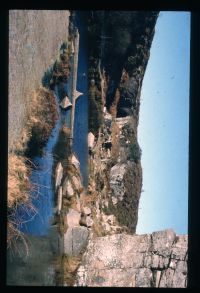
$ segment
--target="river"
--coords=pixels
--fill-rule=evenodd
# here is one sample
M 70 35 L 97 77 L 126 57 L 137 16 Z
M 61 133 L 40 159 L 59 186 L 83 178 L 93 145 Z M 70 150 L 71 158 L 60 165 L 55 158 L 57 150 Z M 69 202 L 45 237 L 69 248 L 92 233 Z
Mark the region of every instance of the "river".
M 27 235 L 28 242 L 32 243 L 29 253 L 30 255 L 29 260 L 24 261 L 26 265 L 22 265 L 22 258 L 18 259 L 20 257 L 10 258 L 10 251 L 9 254 L 7 272 L 7 281 L 9 284 L 28 285 L 28 282 L 35 284 L 55 285 L 50 278 L 52 274 L 49 263 L 55 253 L 56 249 L 51 247 L 52 237 L 56 241 L 55 229 L 52 229 L 52 219 L 54 212 L 55 196 L 53 183 L 53 174 L 54 159 L 53 150 L 58 140 L 60 129 L 64 123 L 69 127 L 70 119 L 70 110 L 64 111 L 59 107 L 60 100 L 58 87 L 55 87 L 54 94 L 56 98 L 57 107 L 59 111 L 59 117 L 46 145 L 44 148 L 42 156 L 36 156 L 32 159 L 33 163 L 36 167 L 31 171 L 30 180 L 35 190 L 31 193 L 32 203 L 36 210 L 36 212 L 27 209 L 22 205 L 18 211 L 18 217 L 21 223 L 20 230 Z M 87 90 L 87 56 L 86 26 L 81 12 L 76 17 L 75 21 L 79 31 L 80 36 L 78 65 L 77 90 L 83 93 L 76 101 L 74 128 L 74 139 L 72 147 L 80 162 L 80 169 L 83 180 L 83 184 L 86 188 L 88 179 L 87 168 L 87 163 L 88 151 L 87 144 L 88 122 L 88 106 L 87 101 L 88 97 Z M 71 87 L 72 77 L 64 87 L 67 95 L 71 97 Z M 34 278 L 35 273 L 35 280 L 32 280 L 31 270 Z M 23 250 L 24 259 L 26 258 Z M 31 280 L 25 280 L 30 277 Z
M 35 156 L 32 160 L 36 167 L 32 172 L 30 176 L 30 180 L 34 187 L 34 191 L 31 193 L 33 206 L 36 208 L 36 213 L 33 211 L 27 211 L 24 206 L 21 207 L 19 219 L 21 219 L 22 223 L 20 227 L 21 231 L 35 235 L 41 236 L 42 235 L 47 235 L 53 214 L 54 202 L 54 193 L 52 171 L 54 161 L 53 150 L 58 139 L 60 127 L 65 123 L 69 128 L 70 118 L 70 110 L 65 111 L 60 108 L 58 103 L 60 101 L 58 88 L 56 87 L 54 92 L 59 112 L 59 118 L 44 149 L 42 156 Z M 87 171 L 87 156 L 88 152 L 87 143 L 88 121 L 87 86 L 87 47 L 84 19 L 79 15 L 76 19 L 76 25 L 78 28 L 80 36 L 79 49 L 77 85 L 77 90 L 83 93 L 76 101 L 74 129 L 73 150 L 80 162 L 80 169 L 82 176 L 84 186 L 87 186 L 87 180 L 88 176 Z M 71 97 L 71 77 L 66 85 L 63 86 L 67 94 Z

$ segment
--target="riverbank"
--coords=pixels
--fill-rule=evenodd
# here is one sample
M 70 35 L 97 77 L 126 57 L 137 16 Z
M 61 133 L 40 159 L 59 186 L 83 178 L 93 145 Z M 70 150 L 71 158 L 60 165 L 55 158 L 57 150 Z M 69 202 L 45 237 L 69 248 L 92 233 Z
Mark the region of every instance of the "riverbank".
M 56 59 L 58 59 L 60 46 L 68 39 L 69 11 L 49 10 L 10 10 L 9 13 L 9 91 L 8 143 L 9 152 L 15 148 L 14 143 L 20 140 L 21 131 L 24 126 L 24 123 L 27 119 L 27 115 L 29 111 L 29 107 L 33 96 L 33 92 L 38 89 L 42 84 L 44 87 L 43 80 L 44 74 L 52 67 Z
M 19 261 L 25 262 L 25 267 L 32 271 L 37 276 L 33 284 L 56 284 L 60 285 L 61 280 L 57 279 L 57 271 L 66 270 L 66 262 L 68 269 L 68 274 L 70 274 L 70 267 L 72 263 L 70 253 L 67 249 L 66 237 L 70 242 L 66 233 L 76 233 L 79 238 L 85 233 L 85 237 L 88 238 L 87 228 L 80 224 L 72 229 L 72 222 L 74 221 L 69 219 L 74 212 L 79 213 L 81 220 L 80 193 L 84 194 L 83 179 L 80 170 L 80 164 L 74 149 L 78 155 L 81 155 L 81 161 L 88 159 L 81 154 L 83 149 L 77 143 L 77 133 L 82 136 L 78 138 L 83 140 L 83 135 L 82 128 L 86 134 L 87 129 L 83 126 L 79 128 L 82 118 L 87 119 L 84 109 L 81 105 L 88 106 L 84 102 L 87 97 L 84 89 L 84 99 L 80 98 L 75 101 L 78 106 L 75 110 L 75 122 L 69 119 L 70 111 L 61 105 L 63 100 L 68 95 L 70 99 L 74 94 L 71 84 L 73 83 L 74 73 L 74 37 L 72 29 L 68 42 L 63 43 L 60 53 L 60 58 L 54 63 L 53 67 L 44 74 L 45 78 L 43 80 L 48 88 L 49 93 L 53 94 L 54 100 L 48 99 L 51 104 L 50 107 L 45 103 L 32 108 L 31 114 L 32 114 L 31 120 L 34 126 L 40 121 L 53 120 L 48 124 L 51 129 L 51 137 L 42 144 L 42 138 L 40 134 L 46 134 L 45 131 L 39 131 L 31 132 L 32 126 L 28 118 L 29 128 L 24 130 L 27 134 L 23 144 L 18 144 L 18 155 L 22 156 L 26 153 L 32 156 L 34 164 L 33 170 L 31 170 L 29 178 L 34 186 L 37 186 L 37 190 L 31 192 L 33 198 L 31 202 L 37 210 L 37 214 L 33 215 L 31 220 L 31 213 L 24 217 L 24 224 L 20 222 L 22 232 L 25 237 L 17 240 L 14 252 L 21 251 L 23 245 L 26 246 L 27 255 L 22 254 L 22 258 L 18 255 L 8 261 L 9 272 L 8 283 L 27 283 L 23 278 L 30 278 L 30 274 L 24 271 Z M 44 256 L 40 255 L 41 259 L 32 245 L 31 241 L 43 249 L 46 246 L 51 251 L 43 251 Z M 43 260 L 44 264 L 41 268 L 41 277 L 35 272 L 36 266 Z M 86 81 L 79 78 L 78 85 L 78 89 L 86 88 Z M 56 256 L 63 261 L 57 267 L 55 263 L 52 269 L 51 261 L 56 262 L 55 258 Z M 48 112 L 54 105 L 57 112 L 58 120 L 54 119 L 55 111 L 50 111 L 51 117 L 49 117 Z M 19 270 L 23 275 L 18 280 L 10 275 L 12 270 L 17 277 Z M 49 283 L 48 278 L 48 270 L 51 269 L 51 274 L 54 281 Z M 73 142 L 71 133 L 72 123 L 75 123 Z M 56 254 L 52 256 L 51 245 L 56 246 Z M 34 116 L 35 110 L 38 115 L 38 107 L 40 109 L 39 114 L 43 113 L 43 116 Z M 88 174 L 84 173 L 85 183 Z M 68 251 L 69 255 L 66 260 L 65 255 Z M 51 128 L 53 121 L 56 124 Z M 76 89 L 76 81 L 73 89 Z M 52 237 L 51 234 L 52 229 L 54 231 Z M 85 145 L 87 140 L 85 134 Z M 83 65 L 80 71 L 84 70 Z M 61 194 L 61 201 L 58 200 Z M 80 253 L 80 246 L 77 252 Z M 73 262 L 74 265 L 74 256 L 72 256 Z M 85 170 L 86 166 L 81 166 Z M 82 65 L 85 63 L 81 60 Z M 73 74 L 69 74 L 71 70 Z M 83 153 L 87 153 L 87 149 Z M 78 242 L 82 242 L 80 238 Z
M 57 108 L 54 94 L 49 87 L 48 78 L 55 71 L 55 64 L 61 64 L 58 59 L 60 46 L 68 40 L 68 25 L 69 11 L 18 11 L 12 10 L 9 15 L 9 53 L 10 57 L 9 62 L 9 126 L 8 131 L 9 135 L 8 176 L 8 247 L 15 243 L 15 238 L 23 235 L 20 231 L 21 220 L 16 218 L 16 211 L 21 204 L 25 205 L 30 212 L 36 210 L 32 203 L 31 193 L 35 188 L 30 182 L 29 177 L 33 169 L 37 168 L 32 162 L 32 158 L 36 155 L 41 155 L 43 147 L 45 146 L 52 130 L 55 126 L 58 116 Z M 56 23 L 56 26 L 51 27 L 50 31 L 46 25 L 50 21 Z M 48 43 L 52 45 L 47 47 L 44 44 Z M 40 23 L 41 27 L 37 27 Z M 41 19 L 43 20 L 41 25 Z
M 37 155 L 41 155 L 43 147 L 47 142 L 53 128 L 54 128 L 58 115 L 54 94 L 49 90 L 42 87 L 34 92 L 30 105 L 30 112 L 28 116 L 27 121 L 22 131 L 21 139 L 15 145 L 13 152 L 8 154 L 8 227 L 8 247 L 10 247 L 15 240 L 16 237 L 22 235 L 20 231 L 21 219 L 18 218 L 17 213 L 17 209 L 23 204 L 26 208 L 28 213 L 36 212 L 32 200 L 31 194 L 37 187 L 32 184 L 29 178 L 33 170 L 38 167 L 32 162 L 32 158 Z

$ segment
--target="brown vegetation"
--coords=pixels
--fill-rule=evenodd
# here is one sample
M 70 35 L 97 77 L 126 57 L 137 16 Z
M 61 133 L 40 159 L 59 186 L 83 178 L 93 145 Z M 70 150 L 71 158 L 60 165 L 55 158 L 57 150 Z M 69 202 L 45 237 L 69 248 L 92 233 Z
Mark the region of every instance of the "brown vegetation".
M 89 130 L 87 131 L 90 131 L 96 135 L 98 134 L 99 129 L 102 125 L 103 121 L 103 114 L 102 116 L 103 109 L 103 105 L 101 96 L 101 92 L 100 92 L 95 84 L 91 84 L 89 88 L 89 122 L 88 120 L 89 126 L 88 124 Z
M 94 234 L 94 236 L 99 237 L 101 237 L 106 235 L 109 233 L 102 227 L 101 223 L 96 216 L 96 215 L 93 211 L 93 218 L 92 216 L 93 222 L 92 230 Z
M 117 87 L 114 99 L 109 109 L 109 111 L 112 116 L 112 117 L 116 118 L 117 114 L 117 106 L 120 99 L 120 92 L 118 88 Z
M 120 130 L 116 122 L 113 122 L 112 124 L 111 133 L 112 145 L 111 152 L 111 156 L 113 164 L 116 163 L 119 155 L 120 145 L 119 140 Z
M 53 70 L 52 79 L 51 84 L 55 84 L 54 85 L 60 82 L 67 82 L 68 79 L 70 75 L 70 70 L 71 68 L 69 60 L 70 57 L 68 52 L 64 52 L 66 53 L 60 54 L 60 60 L 56 62 L 55 62 Z
M 8 155 L 8 168 L 7 201 L 8 212 L 7 219 L 7 243 L 8 247 L 12 247 L 16 239 L 20 237 L 23 241 L 27 249 L 26 241 L 22 232 L 19 231 L 19 225 L 22 224 L 20 219 L 16 217 L 16 213 L 18 206 L 22 203 L 26 205 L 25 209 L 30 212 L 30 210 L 35 213 L 37 213 L 33 206 L 31 202 L 30 192 L 34 187 L 30 184 L 28 176 L 31 170 L 30 165 L 30 161 L 26 158 L 12 154 Z
M 79 256 L 74 256 L 62 255 L 62 256 L 58 258 L 55 262 L 57 268 L 56 275 L 56 279 L 57 285 L 65 285 L 70 286 L 70 287 L 74 285 L 75 278 L 76 272 L 81 261 L 81 255 Z
M 54 152 L 55 162 L 56 163 L 59 161 L 61 161 L 63 166 L 65 167 L 64 170 L 65 171 L 68 166 L 69 162 L 69 160 L 68 159 L 71 153 L 70 142 L 70 138 L 69 140 L 70 134 L 70 130 L 67 126 L 63 125 L 63 126 L 60 130 L 58 140 L 54 148 Z M 55 168 L 57 166 L 54 166 L 54 170 Z
M 58 221 L 59 225 L 58 226 L 58 230 L 60 234 L 61 235 L 63 236 L 67 231 L 68 225 L 67 227 L 67 222 L 65 214 L 65 211 L 62 212 L 64 213 L 61 213 L 58 217 Z
M 24 204 L 27 211 L 30 209 L 35 212 L 34 208 L 32 205 L 30 192 L 34 187 L 30 185 L 29 176 L 31 169 L 31 161 L 27 158 L 40 153 L 43 147 L 47 141 L 54 126 L 58 116 L 55 98 L 52 92 L 42 87 L 33 93 L 29 109 L 26 123 L 21 133 L 21 139 L 15 144 L 15 152 L 8 155 L 8 192 L 7 196 L 8 210 L 8 232 L 7 236 L 8 246 L 10 246 L 13 240 L 23 234 L 19 231 L 20 219 L 16 219 L 15 214 L 19 205 Z
M 29 157 L 39 153 L 41 153 L 42 149 L 46 143 L 51 133 L 52 129 L 53 129 L 58 118 L 58 113 L 55 98 L 52 92 L 42 87 L 35 94 L 31 104 L 30 109 L 27 125 L 28 130 L 30 134 L 29 140 L 27 144 L 27 149 Z
M 28 194 L 28 193 L 30 189 L 30 185 L 28 177 L 30 170 L 27 166 L 24 158 L 13 154 L 8 156 L 8 198 L 7 196 L 8 203 L 8 208 L 12 207 L 14 203 L 22 201 L 25 202 L 29 199 Z
M 53 128 L 58 117 L 58 113 L 55 98 L 52 92 L 44 87 L 40 87 L 38 90 L 33 92 L 31 101 L 29 107 L 25 125 L 21 132 L 21 137 L 15 145 L 15 152 L 19 154 L 24 154 L 29 157 L 40 154 L 50 135 Z

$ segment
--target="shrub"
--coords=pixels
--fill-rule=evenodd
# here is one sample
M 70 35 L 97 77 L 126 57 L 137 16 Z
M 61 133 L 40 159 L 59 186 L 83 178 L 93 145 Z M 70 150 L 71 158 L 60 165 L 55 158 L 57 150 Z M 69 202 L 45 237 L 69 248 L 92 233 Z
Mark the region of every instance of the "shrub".
M 142 151 L 138 143 L 139 142 L 134 142 L 134 143 L 130 145 L 130 155 L 131 159 L 135 161 L 137 163 L 139 161 L 140 161 L 142 153 Z
M 62 53 L 61 52 L 60 57 L 58 61 L 57 59 L 53 66 L 52 80 L 54 84 L 56 84 L 63 81 L 66 83 L 70 75 L 70 68 L 71 70 L 70 62 L 69 51 Z
M 64 50 L 68 48 L 68 46 L 67 42 L 63 42 L 60 48 L 60 50 Z
M 97 134 L 99 129 L 103 122 L 102 107 L 101 95 L 98 90 L 96 86 L 92 86 L 94 87 L 90 87 L 89 94 L 89 131 L 94 132 L 92 133 Z
M 132 76 L 134 72 L 137 68 L 139 64 L 139 56 L 135 55 L 137 56 L 129 56 L 126 62 L 124 67 L 127 72 L 128 72 L 129 76 Z
M 51 83 L 53 75 L 53 67 L 49 67 L 45 73 L 44 74 L 42 78 L 42 85 L 47 88 L 50 88 Z

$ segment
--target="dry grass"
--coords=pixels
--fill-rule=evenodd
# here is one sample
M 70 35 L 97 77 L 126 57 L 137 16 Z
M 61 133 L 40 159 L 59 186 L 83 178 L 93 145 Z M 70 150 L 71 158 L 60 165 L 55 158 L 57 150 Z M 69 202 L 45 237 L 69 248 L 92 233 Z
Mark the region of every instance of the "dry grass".
M 29 156 L 33 150 L 35 154 L 44 146 L 48 139 L 58 117 L 58 114 L 55 99 L 52 92 L 44 87 L 40 87 L 40 88 L 32 93 L 30 101 L 25 125 L 21 132 L 21 137 L 17 143 L 15 144 L 15 148 L 18 153 L 24 153 L 26 150 Z
M 15 152 L 8 155 L 8 191 L 7 195 L 8 217 L 8 228 L 7 241 L 9 248 L 18 237 L 24 238 L 23 234 L 18 230 L 23 221 L 16 216 L 16 212 L 19 206 L 23 204 L 24 212 L 28 214 L 35 214 L 36 211 L 31 202 L 31 195 L 30 191 L 38 188 L 38 186 L 31 186 L 29 180 L 29 176 L 31 169 L 30 165 L 33 164 L 24 154 L 31 155 L 32 152 L 37 153 L 40 148 L 43 147 L 49 136 L 57 118 L 57 109 L 54 96 L 49 90 L 42 87 L 33 93 L 30 105 L 26 124 L 21 133 L 21 138 L 15 146 Z
M 73 176 L 78 177 L 80 179 L 81 179 L 81 175 L 79 169 L 78 169 L 73 165 L 69 165 L 67 169 L 67 174 L 69 177 L 69 178 Z
M 120 130 L 116 122 L 113 122 L 112 124 L 111 131 L 112 135 L 111 136 L 112 141 L 111 156 L 113 162 L 116 162 L 118 158 L 119 154 L 120 146 L 119 138 Z
M 16 212 L 19 206 L 23 204 L 24 209 L 25 213 L 31 213 L 35 214 L 37 212 L 32 204 L 30 193 L 36 187 L 31 185 L 28 177 L 30 173 L 31 169 L 27 164 L 28 161 L 30 165 L 30 161 L 24 157 L 15 155 L 16 154 L 10 154 L 8 157 L 8 179 L 7 188 L 8 186 L 7 199 L 8 212 L 7 221 L 7 243 L 8 247 L 15 247 L 15 243 L 16 239 L 21 238 L 25 246 L 26 251 L 28 252 L 28 248 L 27 245 L 26 240 L 23 233 L 19 230 L 19 226 L 23 223 L 21 219 L 16 216 Z
M 81 202 L 82 205 L 85 206 L 89 206 L 95 204 L 95 203 L 98 198 L 98 193 L 96 192 L 92 192 L 94 193 L 90 193 L 85 195 L 80 198 Z
M 36 154 L 41 151 L 41 150 L 46 143 L 51 133 L 52 129 L 53 129 L 58 118 L 58 113 L 55 98 L 52 92 L 45 88 L 41 87 L 33 96 L 27 121 L 27 129 L 30 135 L 28 143 L 28 150 L 30 154 Z
M 117 106 L 120 99 L 120 92 L 118 88 L 116 90 L 114 99 L 110 107 L 109 111 L 112 116 L 112 117 L 116 118 L 117 114 Z
M 73 256 L 63 255 L 63 256 L 58 258 L 55 262 L 55 264 L 57 269 L 56 276 L 57 274 L 56 279 L 57 285 L 63 285 L 72 286 L 74 285 L 76 272 L 81 261 L 81 255 L 79 256 Z
M 17 224 L 11 221 L 8 221 L 7 226 L 7 249 L 8 247 L 13 255 L 14 255 L 17 253 L 21 254 L 20 253 L 20 251 L 18 251 L 18 246 L 17 242 L 19 238 L 20 239 L 24 245 L 24 250 L 26 253 L 27 256 L 29 254 L 29 250 L 28 239 L 27 239 L 25 234 L 20 231 L 16 225 Z
M 30 168 L 27 167 L 26 163 L 25 158 L 18 156 L 14 154 L 8 156 L 8 193 L 7 198 L 8 208 L 10 208 L 17 202 L 26 202 L 30 199 L 28 194 L 30 190 L 30 185 L 29 181 L 28 176 L 30 172 Z
M 74 281 L 74 277 L 80 263 L 81 259 L 81 257 L 69 256 L 63 256 L 62 261 L 63 266 L 64 282 L 68 284 L 66 285 L 73 286 Z
M 58 217 L 58 223 L 59 223 L 58 227 L 58 231 L 62 237 L 65 233 L 66 233 L 68 228 L 67 221 L 66 217 L 64 213 L 61 213 Z
M 92 230 L 94 234 L 94 236 L 99 237 L 100 237 L 104 236 L 108 234 L 102 226 L 101 223 L 102 222 L 98 220 L 95 213 L 93 211 L 93 218 L 92 216 L 93 222 Z

